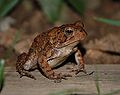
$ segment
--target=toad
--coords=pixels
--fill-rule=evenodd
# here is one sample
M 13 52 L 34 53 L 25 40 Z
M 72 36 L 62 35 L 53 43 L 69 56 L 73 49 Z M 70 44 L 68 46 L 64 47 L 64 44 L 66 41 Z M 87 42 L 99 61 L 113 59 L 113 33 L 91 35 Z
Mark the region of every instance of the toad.
M 53 69 L 63 63 L 68 57 L 69 56 L 74 53 L 76 63 L 77 67 L 78 68 L 74 70 L 75 74 L 77 74 L 82 71 L 85 73 L 86 73 L 83 59 L 82 55 L 80 51 L 80 50 L 75 46 L 79 44 L 81 40 L 85 39 L 87 34 L 85 30 L 84 31 L 84 26 L 82 22 L 80 21 L 76 21 L 75 23 L 71 24 L 67 24 L 59 26 L 60 27 L 55 27 L 51 29 L 46 32 L 43 32 L 36 37 L 35 38 L 28 52 L 29 53 L 23 53 L 18 56 L 16 64 L 16 69 L 17 71 L 20 75 L 20 77 L 25 76 L 35 79 L 37 79 L 30 73 L 30 69 L 31 70 L 37 66 L 37 67 L 41 69 L 45 76 L 49 79 L 56 80 L 58 80 L 67 79 L 65 78 L 72 75 L 66 74 L 57 74 Z

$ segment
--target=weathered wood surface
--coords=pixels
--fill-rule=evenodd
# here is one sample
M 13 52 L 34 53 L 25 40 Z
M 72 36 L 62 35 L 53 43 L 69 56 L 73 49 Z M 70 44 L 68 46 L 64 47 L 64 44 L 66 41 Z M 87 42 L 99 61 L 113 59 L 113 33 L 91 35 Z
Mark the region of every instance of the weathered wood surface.
M 78 77 L 74 77 L 67 79 L 69 80 L 64 80 L 60 83 L 54 83 L 53 81 L 49 80 L 43 76 L 37 70 L 32 72 L 33 74 L 37 79 L 38 80 L 34 80 L 24 77 L 20 79 L 18 74 L 19 73 L 15 72 L 15 68 L 10 67 L 6 67 L 5 70 L 5 85 L 0 95 L 54 95 L 50 93 L 53 93 L 70 90 L 72 94 L 69 95 L 96 95 L 97 93 L 96 87 L 95 84 L 96 74 L 98 72 L 100 87 L 101 93 L 108 93 L 113 91 L 120 90 L 120 65 L 111 65 L 107 64 L 109 65 L 87 65 L 86 68 L 88 72 L 95 71 L 95 73 L 89 76 L 82 76 L 83 73 L 79 74 Z M 58 69 L 59 73 L 60 71 L 64 73 L 66 70 L 67 65 L 60 68 Z M 120 95 L 120 92 L 116 93 L 118 94 L 113 94 L 116 95 Z M 96 71 L 96 67 L 97 68 L 97 72 Z

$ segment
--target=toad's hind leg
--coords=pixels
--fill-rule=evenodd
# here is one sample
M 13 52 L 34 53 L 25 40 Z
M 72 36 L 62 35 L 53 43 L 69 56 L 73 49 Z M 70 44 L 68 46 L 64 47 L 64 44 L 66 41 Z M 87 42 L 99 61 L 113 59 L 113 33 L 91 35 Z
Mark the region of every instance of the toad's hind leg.
M 26 53 L 21 53 L 23 54 L 19 55 L 17 60 L 16 67 L 16 71 L 20 74 L 20 78 L 24 76 L 26 76 L 33 79 L 37 79 L 31 74 L 30 73 L 30 72 L 25 70 L 23 66 L 24 65 L 26 61 L 27 55 Z
M 19 72 L 20 76 L 21 79 L 23 76 L 27 76 L 28 77 L 36 80 L 36 78 L 28 71 L 23 70 Z

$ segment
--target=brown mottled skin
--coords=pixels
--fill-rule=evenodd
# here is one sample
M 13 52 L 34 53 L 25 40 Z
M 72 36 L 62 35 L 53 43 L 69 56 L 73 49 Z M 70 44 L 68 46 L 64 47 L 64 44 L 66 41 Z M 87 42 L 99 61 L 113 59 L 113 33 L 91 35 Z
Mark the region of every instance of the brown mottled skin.
M 50 30 L 46 32 L 44 32 L 38 35 L 34 40 L 28 52 L 29 53 L 23 53 L 20 55 L 18 57 L 16 65 L 17 72 L 20 74 L 20 77 L 25 76 L 35 79 L 37 79 L 32 75 L 31 75 L 29 71 L 35 67 L 37 67 L 41 69 L 46 77 L 50 79 L 57 80 L 66 79 L 67 76 L 69 76 L 69 74 L 56 74 L 52 69 L 57 66 L 61 64 L 68 56 L 75 52 L 75 59 L 77 63 L 78 69 L 74 70 L 75 72 L 75 74 L 77 74 L 81 71 L 84 71 L 85 73 L 84 62 L 81 53 L 77 48 L 76 45 L 80 43 L 79 42 L 85 38 L 86 38 L 86 34 L 87 35 L 84 29 L 82 28 L 84 27 L 82 23 L 79 21 L 76 22 L 72 24 L 67 24 L 57 27 L 55 27 Z

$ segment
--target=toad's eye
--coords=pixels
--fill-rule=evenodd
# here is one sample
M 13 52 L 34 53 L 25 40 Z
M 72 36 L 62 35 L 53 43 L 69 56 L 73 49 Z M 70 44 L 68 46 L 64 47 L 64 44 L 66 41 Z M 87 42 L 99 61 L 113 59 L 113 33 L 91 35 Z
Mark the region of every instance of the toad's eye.
M 66 36 L 67 36 L 73 33 L 73 30 L 65 30 L 64 32 Z

